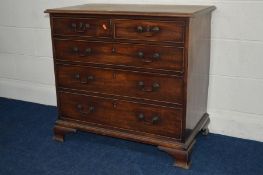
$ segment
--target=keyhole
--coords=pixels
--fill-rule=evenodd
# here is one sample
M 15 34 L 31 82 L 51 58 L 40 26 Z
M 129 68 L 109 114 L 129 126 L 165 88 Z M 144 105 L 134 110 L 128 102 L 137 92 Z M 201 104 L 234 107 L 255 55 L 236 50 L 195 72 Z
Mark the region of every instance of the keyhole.
M 113 102 L 113 107 L 116 108 L 117 108 L 117 103 L 115 102 Z
M 116 53 L 116 50 L 113 46 L 112 51 L 112 53 Z
M 112 75 L 114 80 L 115 78 L 116 80 L 116 73 L 114 71 Z

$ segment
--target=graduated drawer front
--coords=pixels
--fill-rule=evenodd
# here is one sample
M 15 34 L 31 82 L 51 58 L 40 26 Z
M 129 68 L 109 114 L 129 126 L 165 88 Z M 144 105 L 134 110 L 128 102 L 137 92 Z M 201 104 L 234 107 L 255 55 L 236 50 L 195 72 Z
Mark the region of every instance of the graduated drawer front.
M 180 47 L 165 46 L 147 45 L 139 44 L 117 43 L 92 42 L 90 41 L 79 41 L 55 39 L 54 42 L 54 46 L 56 55 L 56 59 L 89 63 L 98 64 L 106 64 L 122 66 L 127 67 L 131 67 L 149 69 L 153 69 L 166 71 L 183 72 L 184 62 L 184 49 Z
M 87 122 L 100 124 L 115 127 L 144 132 L 166 136 L 180 139 L 181 134 L 182 124 L 182 109 L 167 108 L 159 106 L 155 106 L 125 101 L 109 99 L 101 97 L 78 95 L 71 94 L 69 93 L 59 92 L 60 107 L 61 115 L 64 117 L 76 120 Z
M 137 20 L 115 19 L 117 20 L 113 20 L 115 32 L 115 38 L 118 39 L 140 40 L 166 42 L 164 41 L 170 42 L 183 43 L 184 41 L 185 27 L 185 22 L 183 21 L 166 21 L 144 20 Z
M 53 33 L 56 35 L 61 35 L 78 36 L 99 37 L 112 37 L 112 31 L 109 19 L 105 19 L 87 18 L 81 18 L 67 17 L 63 18 L 59 17 L 54 17 L 52 21 L 53 23 Z
M 179 77 L 173 76 L 161 75 L 120 70 L 112 69 L 101 68 L 87 67 L 64 65 L 57 65 L 57 81 L 59 87 L 75 89 L 114 95 L 124 96 L 139 99 L 144 99 L 167 102 L 173 103 L 182 104 L 183 100 L 183 79 Z

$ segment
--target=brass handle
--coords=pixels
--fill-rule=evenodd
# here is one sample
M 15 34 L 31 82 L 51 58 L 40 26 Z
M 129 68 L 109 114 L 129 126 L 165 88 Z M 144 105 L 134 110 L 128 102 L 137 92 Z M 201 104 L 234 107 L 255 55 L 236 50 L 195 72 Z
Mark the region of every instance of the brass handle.
M 155 115 L 150 119 L 152 120 L 146 120 L 144 114 L 143 113 L 139 113 L 137 116 L 137 118 L 139 121 L 143 121 L 147 124 L 151 124 L 155 125 L 155 124 L 159 123 L 160 119 L 161 118 L 157 115 Z
M 81 113 L 87 115 L 95 111 L 95 107 L 94 106 L 90 106 L 88 107 L 88 111 L 86 112 L 85 113 L 83 105 L 79 104 L 77 104 L 77 110 Z
M 85 51 L 86 54 L 90 54 L 92 50 L 91 48 L 86 48 Z
M 137 31 L 138 33 L 142 33 L 144 30 L 142 26 L 137 26 Z
M 95 76 L 89 75 L 85 77 L 80 77 L 82 76 L 78 73 L 77 72 L 74 76 L 75 79 L 80 81 L 81 84 L 86 84 L 90 81 L 92 81 L 96 78 L 93 77 Z
M 161 59 L 160 58 L 160 54 L 158 53 L 154 53 L 152 57 L 152 58 L 147 59 L 142 51 L 139 51 L 137 54 L 138 57 L 141 58 L 142 61 L 146 63 L 150 63 L 154 61 L 155 60 Z
M 151 27 L 149 26 L 145 27 L 141 26 L 137 26 L 136 30 L 137 30 L 138 33 L 149 32 L 154 32 L 155 33 L 160 31 L 160 27 L 156 26 Z
M 94 106 L 90 106 L 89 109 L 90 112 L 94 112 L 95 111 L 95 107 Z
M 90 82 L 88 81 L 93 81 L 94 79 L 95 78 L 91 75 L 86 77 L 85 77 L 81 79 L 80 83 L 83 84 L 87 84 Z
M 139 113 L 137 117 L 139 120 L 144 120 L 144 114 L 143 113 Z
M 74 47 L 72 48 L 73 52 L 78 53 L 79 50 L 78 47 Z
M 138 84 L 139 87 L 142 88 L 144 87 L 144 82 L 143 81 L 139 81 Z
M 138 57 L 143 58 L 144 57 L 144 53 L 140 51 L 137 53 Z
M 151 120 L 152 124 L 157 124 L 159 122 L 160 118 L 159 116 L 153 116 L 152 121 Z
M 90 75 L 86 78 L 89 78 L 87 79 L 91 81 L 94 80 L 94 76 Z
M 156 90 L 158 90 L 160 88 L 160 84 L 156 82 L 155 81 L 152 85 L 153 91 Z
M 146 92 L 152 92 L 156 91 L 160 88 L 160 84 L 156 82 L 153 83 L 151 87 L 147 88 L 145 87 L 145 83 L 143 81 L 139 81 L 138 84 L 140 90 Z
M 152 57 L 152 58 L 156 60 L 160 59 L 160 54 L 158 53 L 154 53 Z
M 77 72 L 74 76 L 75 79 L 79 80 L 80 78 L 80 74 L 78 73 Z
M 86 32 L 86 30 L 90 28 L 90 24 L 86 23 L 87 24 L 79 23 L 78 27 L 76 23 L 72 23 L 71 26 L 75 32 L 82 33 Z
M 153 61 L 149 59 L 145 59 L 144 57 L 144 53 L 141 51 L 140 50 L 137 54 L 139 58 L 141 58 L 142 61 L 146 63 L 149 63 Z
M 75 23 L 71 23 L 71 27 L 74 29 L 78 28 L 77 27 L 77 24 Z
M 77 47 L 73 47 L 72 49 L 74 53 L 81 57 L 83 57 L 91 54 L 92 50 L 91 48 L 86 48 L 84 52 L 80 52 L 80 49 Z
M 159 32 L 160 30 L 161 29 L 157 26 L 155 26 L 151 28 L 151 31 L 154 32 Z

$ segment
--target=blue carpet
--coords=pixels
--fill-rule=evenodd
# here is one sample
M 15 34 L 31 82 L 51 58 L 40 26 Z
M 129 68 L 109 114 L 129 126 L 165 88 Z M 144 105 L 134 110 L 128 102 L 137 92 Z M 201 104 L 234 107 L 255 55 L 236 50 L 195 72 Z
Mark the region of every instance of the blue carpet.
M 57 111 L 55 107 L 48 106 L 8 99 L 0 98 L 0 174 L 3 175 L 102 175 L 263 175 L 263 143 L 223 136 L 221 135 L 211 134 L 206 137 L 199 135 L 192 156 L 192 166 L 188 171 L 171 166 L 173 162 L 172 158 L 165 153 L 157 150 L 157 148 L 153 146 L 92 134 L 79 132 L 79 133 L 66 136 L 66 140 L 63 144 L 52 140 L 52 128 L 57 115 Z

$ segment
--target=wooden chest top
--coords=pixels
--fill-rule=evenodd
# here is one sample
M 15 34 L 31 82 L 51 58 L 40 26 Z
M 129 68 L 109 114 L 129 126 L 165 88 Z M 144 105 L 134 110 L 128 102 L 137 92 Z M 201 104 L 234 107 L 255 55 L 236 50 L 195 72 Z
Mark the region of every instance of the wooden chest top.
M 122 4 L 85 4 L 87 5 L 82 5 L 60 8 L 48 9 L 44 12 L 49 13 L 62 13 L 85 14 L 97 14 L 102 15 L 100 14 L 121 15 L 129 15 L 156 16 L 165 16 L 188 17 L 193 17 L 197 15 L 202 13 L 206 13 L 215 9 L 215 6 L 211 6 L 189 5 L 150 5 L 128 4 L 130 5 Z

